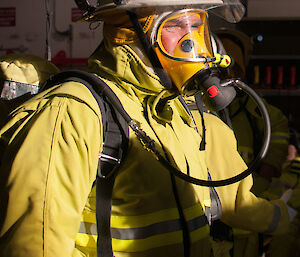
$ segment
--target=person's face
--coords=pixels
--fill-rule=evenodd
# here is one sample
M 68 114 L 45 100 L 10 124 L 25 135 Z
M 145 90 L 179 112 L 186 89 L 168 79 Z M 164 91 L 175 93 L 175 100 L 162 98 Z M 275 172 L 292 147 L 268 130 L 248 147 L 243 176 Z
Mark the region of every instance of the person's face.
M 162 44 L 167 52 L 171 54 L 173 53 L 179 41 L 187 34 L 193 31 L 198 29 L 203 23 L 199 15 L 190 15 L 188 16 L 182 16 L 175 19 L 170 20 L 165 23 L 161 31 L 161 40 Z

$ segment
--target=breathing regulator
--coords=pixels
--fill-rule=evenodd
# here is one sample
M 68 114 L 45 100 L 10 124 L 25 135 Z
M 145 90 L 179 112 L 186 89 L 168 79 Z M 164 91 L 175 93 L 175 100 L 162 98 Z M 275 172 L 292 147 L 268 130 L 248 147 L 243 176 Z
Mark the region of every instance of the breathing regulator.
M 165 88 L 178 95 L 191 96 L 201 92 L 202 100 L 208 110 L 213 112 L 217 112 L 227 107 L 236 96 L 236 88 L 245 92 L 255 100 L 265 122 L 265 140 L 258 155 L 245 171 L 234 177 L 216 181 L 198 179 L 183 173 L 169 163 L 156 149 L 154 141 L 141 130 L 135 121 L 131 119 L 124 109 L 120 107 L 120 111 L 124 118 L 140 139 L 145 148 L 153 152 L 157 159 L 171 172 L 178 177 L 196 185 L 212 187 L 225 186 L 237 182 L 251 174 L 258 166 L 259 162 L 266 155 L 270 139 L 270 123 L 268 114 L 264 105 L 257 94 L 243 82 L 238 79 L 221 80 L 219 70 L 229 67 L 232 63 L 231 58 L 227 55 L 216 54 L 213 50 L 208 23 L 208 16 L 212 13 L 221 17 L 230 22 L 238 22 L 244 15 L 244 6 L 237 0 L 189 0 L 188 4 L 182 0 L 98 0 L 98 4 L 93 6 L 86 0 L 75 0 L 79 8 L 85 12 L 81 19 L 89 22 L 100 20 L 103 14 L 119 11 L 128 16 L 149 60 L 156 74 Z M 149 29 L 146 33 L 139 19 L 141 15 L 155 15 Z

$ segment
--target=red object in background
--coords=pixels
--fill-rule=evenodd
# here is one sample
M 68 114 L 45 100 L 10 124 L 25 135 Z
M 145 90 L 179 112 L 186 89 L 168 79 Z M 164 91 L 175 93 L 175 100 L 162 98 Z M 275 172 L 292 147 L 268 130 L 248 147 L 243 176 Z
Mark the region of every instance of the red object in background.
M 296 89 L 296 66 L 291 66 L 290 69 L 290 82 L 289 89 L 294 90 L 292 89 Z
M 14 7 L 3 7 L 1 8 L 0 9 L 0 27 L 9 27 L 16 26 L 16 8 Z
M 61 50 L 52 58 L 51 62 L 59 67 L 62 66 L 66 65 L 79 64 L 87 64 L 88 60 L 88 58 L 68 58 L 65 51 Z
M 278 66 L 277 69 L 277 80 L 276 89 L 282 89 L 283 87 L 283 73 L 284 71 L 283 66 Z
M 266 77 L 265 82 L 265 88 L 270 89 L 271 87 L 271 81 L 272 75 L 271 77 L 272 73 L 272 67 L 270 66 L 266 66 L 265 72 L 266 76 L 265 79 Z
M 72 8 L 71 11 L 71 16 L 72 22 L 76 22 L 80 17 L 83 17 L 81 16 L 85 13 L 84 11 L 79 9 L 80 8 Z

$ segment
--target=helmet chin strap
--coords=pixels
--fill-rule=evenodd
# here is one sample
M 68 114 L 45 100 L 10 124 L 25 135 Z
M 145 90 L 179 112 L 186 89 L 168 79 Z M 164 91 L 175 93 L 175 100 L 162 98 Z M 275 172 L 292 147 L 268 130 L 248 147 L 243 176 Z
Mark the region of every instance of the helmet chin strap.
M 137 34 L 143 48 L 151 64 L 156 75 L 159 77 L 162 84 L 166 89 L 172 91 L 176 90 L 178 89 L 174 86 L 172 81 L 163 68 L 158 58 L 149 41 L 145 33 L 144 32 L 142 27 L 135 12 L 132 10 L 128 10 L 127 13 L 130 18 L 131 21 Z

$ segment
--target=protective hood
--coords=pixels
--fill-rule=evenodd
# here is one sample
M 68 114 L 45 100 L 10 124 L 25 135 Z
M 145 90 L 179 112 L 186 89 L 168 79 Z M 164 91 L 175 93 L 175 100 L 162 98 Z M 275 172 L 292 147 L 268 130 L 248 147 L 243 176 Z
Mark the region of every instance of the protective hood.
M 89 71 L 93 73 L 97 74 L 110 80 L 129 95 L 131 99 L 137 102 L 137 103 L 146 105 L 145 109 L 149 111 L 148 115 L 154 116 L 162 122 L 170 122 L 172 118 L 172 109 L 164 99 L 171 99 L 177 96 L 176 94 L 164 88 L 159 79 L 143 62 L 135 51 L 127 45 L 114 45 L 108 40 L 104 40 L 104 42 L 94 54 L 89 58 Z M 177 99 L 175 104 L 178 104 L 181 116 L 190 126 L 194 126 L 191 118 L 181 105 Z M 157 107 L 161 105 L 161 109 Z

